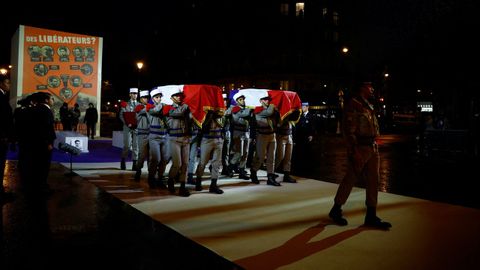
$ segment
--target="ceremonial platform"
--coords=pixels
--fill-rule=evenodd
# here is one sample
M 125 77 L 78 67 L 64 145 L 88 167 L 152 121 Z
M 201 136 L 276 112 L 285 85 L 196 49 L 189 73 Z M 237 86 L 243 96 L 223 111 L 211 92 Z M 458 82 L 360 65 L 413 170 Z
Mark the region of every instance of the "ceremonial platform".
M 97 267 L 128 269 L 371 269 L 474 269 L 480 268 L 480 210 L 383 192 L 379 193 L 378 216 L 394 224 L 390 230 L 384 231 L 363 227 L 365 191 L 355 187 L 343 211 L 350 224 L 343 227 L 332 224 L 327 215 L 330 209 L 338 185 L 317 179 L 297 178 L 298 184 L 283 183 L 281 187 L 266 186 L 266 172 L 259 172 L 261 183 L 257 185 L 245 180 L 223 177 L 219 178 L 219 186 L 226 192 L 221 195 L 208 193 L 208 169 L 203 183 L 204 191 L 197 192 L 189 185 L 192 195 L 186 198 L 173 195 L 162 189 L 149 190 L 146 180 L 147 174 L 145 165 L 140 183 L 133 181 L 134 171 L 119 170 L 118 156 L 121 150 L 113 146 L 115 153 L 108 155 L 103 147 L 91 147 L 90 153 L 74 157 L 74 176 L 66 176 L 70 163 L 62 161 L 53 164 L 49 180 L 54 193 L 44 200 L 36 198 L 35 204 L 19 190 L 16 201 L 3 205 L 3 234 L 1 239 L 4 249 L 1 260 L 2 269 L 18 269 L 19 265 L 32 269 L 85 269 L 95 263 Z M 7 190 L 16 190 L 15 162 L 8 161 Z M 86 156 L 95 156 L 93 151 L 99 152 L 96 162 L 83 161 Z M 63 157 L 58 153 L 54 158 Z M 129 161 L 126 168 L 132 167 Z

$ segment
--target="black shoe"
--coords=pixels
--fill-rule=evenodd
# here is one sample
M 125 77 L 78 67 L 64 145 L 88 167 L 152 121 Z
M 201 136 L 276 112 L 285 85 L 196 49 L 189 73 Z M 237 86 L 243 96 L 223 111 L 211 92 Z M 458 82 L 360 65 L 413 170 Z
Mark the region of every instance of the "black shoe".
M 218 186 L 214 185 L 215 186 L 210 185 L 209 190 L 210 193 L 221 194 L 225 193 L 222 191 L 224 190 L 221 190 Z
M 330 212 L 329 211 L 329 216 L 333 221 L 336 224 L 340 226 L 344 226 L 348 225 L 348 221 L 342 216 L 342 210 L 340 209 L 337 210 L 337 209 L 332 208 Z
M 281 184 L 277 182 L 273 179 L 270 179 L 270 177 L 267 181 L 267 185 L 277 186 L 281 186 Z
M 176 190 L 175 191 L 174 180 L 171 178 L 170 177 L 167 181 L 168 189 L 171 194 L 174 194 Z
M 260 183 L 257 176 L 256 171 L 251 171 L 251 177 L 250 175 L 251 181 L 251 182 L 255 184 L 259 184 Z
M 188 173 L 187 178 L 187 184 L 194 185 L 195 185 L 195 181 L 193 179 L 193 173 Z
M 159 181 L 156 185 L 158 188 L 163 189 L 167 189 L 167 186 L 162 182 L 164 181 Z
M 148 182 L 149 188 L 152 189 L 156 188 L 157 186 L 154 178 L 150 178 L 149 176 Z
M 384 230 L 387 230 L 392 227 L 391 223 L 384 221 L 377 217 L 378 216 L 368 217 L 366 215 L 364 225 L 368 227 L 371 227 Z
M 296 183 L 298 182 L 294 179 L 290 177 L 289 173 L 285 173 L 283 179 L 282 183 L 283 182 L 288 183 Z
M 190 196 L 190 192 L 188 191 L 189 190 L 183 187 L 182 186 L 179 190 L 179 191 L 178 195 L 184 197 L 188 197 Z
M 132 162 L 132 169 L 130 170 L 134 171 L 137 171 L 137 162 L 138 161 L 134 160 Z
M 247 173 L 244 169 L 240 169 L 239 178 L 240 179 L 249 180 L 250 178 Z
M 120 167 L 122 171 L 123 170 L 126 170 L 126 167 L 125 160 L 126 159 L 122 158 Z
M 134 179 L 135 182 L 139 182 L 141 177 L 141 170 L 137 170 L 135 174 Z

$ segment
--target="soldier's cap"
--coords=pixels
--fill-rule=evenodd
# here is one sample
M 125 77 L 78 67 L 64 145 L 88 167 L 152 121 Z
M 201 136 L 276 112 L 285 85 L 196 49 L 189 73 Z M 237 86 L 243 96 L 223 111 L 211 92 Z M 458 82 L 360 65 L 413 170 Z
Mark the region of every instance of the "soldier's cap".
M 309 103 L 308 102 L 304 102 L 300 105 L 305 106 L 309 106 Z
M 233 98 L 236 102 L 237 99 L 242 97 L 245 98 L 245 97 L 242 93 L 238 92 L 235 94 L 234 94 Z
M 149 91 L 147 90 L 143 90 L 141 91 L 140 92 L 140 97 L 148 97 L 149 95 Z
M 150 96 L 153 97 L 157 96 L 158 95 L 164 96 L 163 95 L 163 94 L 160 89 L 156 88 L 154 89 L 150 92 Z
M 261 96 L 260 100 L 272 100 L 271 96 L 267 95 L 262 97 Z
M 138 88 L 130 88 L 129 93 L 134 93 L 138 94 Z
M 178 96 L 183 96 L 184 94 L 182 90 L 180 90 L 176 92 L 172 94 L 171 93 L 171 97 Z

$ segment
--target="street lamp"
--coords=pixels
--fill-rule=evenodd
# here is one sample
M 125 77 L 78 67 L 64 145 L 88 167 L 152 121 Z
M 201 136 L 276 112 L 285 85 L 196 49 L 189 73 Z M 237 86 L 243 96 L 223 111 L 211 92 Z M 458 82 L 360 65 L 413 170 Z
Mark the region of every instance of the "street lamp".
M 140 61 L 136 63 L 138 70 L 138 88 L 140 88 L 140 79 L 141 69 L 143 68 L 144 64 L 144 63 Z
M 2 75 L 6 75 L 8 72 L 9 71 L 5 68 L 0 68 L 0 74 Z

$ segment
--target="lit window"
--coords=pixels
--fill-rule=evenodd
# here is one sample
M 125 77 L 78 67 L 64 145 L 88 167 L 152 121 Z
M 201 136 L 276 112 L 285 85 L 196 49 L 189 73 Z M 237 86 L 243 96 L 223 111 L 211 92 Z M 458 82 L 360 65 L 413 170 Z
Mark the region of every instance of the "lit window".
M 334 25 L 338 25 L 339 18 L 339 14 L 337 12 L 333 12 L 333 23 Z
M 288 15 L 289 11 L 289 7 L 288 3 L 283 3 L 280 5 L 280 9 L 281 15 L 289 16 Z
M 303 17 L 304 15 L 304 11 L 305 3 L 303 2 L 299 2 L 297 3 L 296 4 L 296 16 L 299 17 Z

